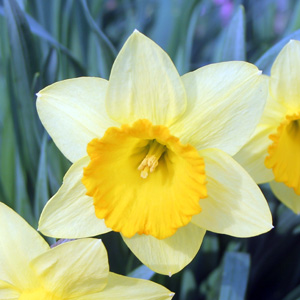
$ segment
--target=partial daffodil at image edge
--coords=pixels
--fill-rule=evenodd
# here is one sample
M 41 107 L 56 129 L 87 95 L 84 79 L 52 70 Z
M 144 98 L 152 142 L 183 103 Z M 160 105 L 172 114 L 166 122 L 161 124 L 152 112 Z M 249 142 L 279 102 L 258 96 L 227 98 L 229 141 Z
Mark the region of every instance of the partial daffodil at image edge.
M 271 71 L 269 86 L 269 95 L 265 109 L 261 120 L 249 142 L 236 154 L 235 159 L 246 168 L 257 183 L 263 183 L 270 182 L 270 186 L 276 197 L 296 213 L 300 214 L 300 42 L 292 39 L 281 51 L 274 62 Z
M 253 132 L 262 114 L 267 94 L 268 79 L 254 65 L 244 62 L 227 62 L 209 65 L 180 77 L 170 58 L 159 46 L 136 30 L 127 40 L 117 57 L 112 68 L 109 81 L 99 78 L 87 77 L 65 80 L 46 87 L 37 94 L 37 110 L 42 123 L 60 150 L 73 164 L 66 174 L 61 188 L 44 207 L 39 223 L 39 230 L 49 237 L 74 238 L 94 236 L 111 231 L 120 232 L 125 242 L 131 250 L 143 263 L 156 272 L 171 275 L 179 271 L 191 261 L 199 250 L 206 230 L 238 237 L 250 237 L 269 231 L 272 227 L 271 213 L 264 197 L 255 183 L 248 174 L 232 157 L 243 145 Z
M 159 284 L 144 280 L 126 277 L 110 272 L 106 250 L 101 240 L 88 238 L 68 242 L 57 246 L 51 249 L 42 237 L 24 220 L 16 213 L 0 201 L 0 299 L 21 300 L 67 300 L 71 299 L 84 300 L 96 300 L 103 299 L 117 300 L 121 299 L 134 300 L 145 300 L 154 299 L 163 300 L 172 299 L 174 294 Z

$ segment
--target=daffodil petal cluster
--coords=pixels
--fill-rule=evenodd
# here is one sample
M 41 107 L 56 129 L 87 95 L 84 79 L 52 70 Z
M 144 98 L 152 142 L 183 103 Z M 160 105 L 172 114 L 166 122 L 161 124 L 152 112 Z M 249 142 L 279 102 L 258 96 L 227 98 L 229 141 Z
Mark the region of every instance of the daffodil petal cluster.
M 299 83 L 300 79 L 300 42 L 292 39 L 281 51 L 274 62 L 271 71 L 269 86 L 269 94 L 264 112 L 261 120 L 249 142 L 237 153 L 235 157 L 238 162 L 242 164 L 253 177 L 257 183 L 263 183 L 270 182 L 271 189 L 277 197 L 279 199 L 296 213 L 300 214 L 300 87 Z
M 254 65 L 243 62 L 228 62 L 209 65 L 180 77 L 168 55 L 157 45 L 136 30 L 128 39 L 115 60 L 109 80 L 91 77 L 85 77 L 61 81 L 45 88 L 37 94 L 37 108 L 40 119 L 58 147 L 73 164 L 65 176 L 61 187 L 44 208 L 39 223 L 39 230 L 48 236 L 66 238 L 81 238 L 105 233 L 111 230 L 120 232 L 126 244 L 142 262 L 158 273 L 171 275 L 179 271 L 191 261 L 199 249 L 206 230 L 241 237 L 255 236 L 272 229 L 272 220 L 268 205 L 256 184 L 241 166 L 231 157 L 242 147 L 253 132 L 262 114 L 267 94 L 268 79 Z
M 166 300 L 172 298 L 174 294 L 163 287 L 149 281 L 125 277 L 109 272 L 109 268 L 106 250 L 101 240 L 87 238 L 64 243 L 51 249 L 38 232 L 32 228 L 16 213 L 1 202 L 0 205 L 0 299 L 21 300 L 61 300 L 76 299 L 80 300 L 107 299 L 126 299 L 130 300 L 135 299 L 143 300 L 152 299 Z

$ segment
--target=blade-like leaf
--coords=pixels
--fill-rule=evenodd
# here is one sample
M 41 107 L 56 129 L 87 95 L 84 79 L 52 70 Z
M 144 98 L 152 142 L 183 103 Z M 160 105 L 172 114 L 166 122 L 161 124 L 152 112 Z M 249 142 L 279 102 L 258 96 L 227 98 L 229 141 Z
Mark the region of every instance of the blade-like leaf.
M 226 252 L 224 262 L 224 266 L 220 293 L 219 300 L 240 300 L 245 298 L 245 294 L 247 285 L 250 266 L 250 258 L 249 254 L 245 253 L 233 252 Z
M 154 276 L 155 272 L 150 269 L 146 266 L 144 265 L 142 265 L 140 266 L 128 274 L 126 275 L 129 277 L 137 278 L 142 279 L 149 280 Z
M 183 272 L 182 276 L 181 285 L 182 289 L 180 291 L 179 299 L 184 300 L 196 299 L 197 288 L 197 284 L 195 276 L 191 270 L 187 269 L 186 268 Z
M 269 75 L 273 63 L 275 59 L 283 47 L 292 39 L 300 40 L 300 30 L 298 30 L 286 37 L 281 40 L 272 47 L 265 53 L 256 61 L 255 65 L 262 70 L 265 74 Z
M 43 138 L 41 146 L 40 154 L 38 171 L 37 178 L 35 185 L 34 211 L 34 212 L 36 219 L 38 219 L 44 206 L 49 199 L 48 185 L 47 170 L 47 159 L 46 152 L 47 140 L 48 136 L 46 132 L 45 131 Z
M 20 8 L 15 0 L 8 1 L 4 1 L 5 14 L 11 50 L 11 71 L 8 82 L 10 94 L 13 101 L 11 103 L 12 106 L 11 111 L 15 114 L 14 119 L 17 139 L 22 159 L 26 168 L 30 173 L 32 178 L 34 178 L 37 165 L 36 157 L 38 156 L 40 138 L 38 130 L 34 99 L 33 93 L 31 91 L 31 85 L 37 69 L 36 55 L 32 37 L 25 17 L 23 12 Z
M 213 60 L 215 62 L 226 61 L 239 60 L 243 61 L 246 60 L 245 31 L 245 14 L 243 6 L 239 6 L 232 19 L 228 26 L 222 32 L 216 47 L 215 54 Z
M 101 51 L 101 55 L 99 57 L 99 62 L 102 66 L 102 74 L 99 75 L 104 78 L 108 78 L 110 73 L 111 68 L 117 53 L 114 47 L 110 41 L 100 28 L 97 25 L 90 13 L 86 0 L 81 0 L 81 2 L 86 19 L 92 31 L 97 35 L 99 42 Z

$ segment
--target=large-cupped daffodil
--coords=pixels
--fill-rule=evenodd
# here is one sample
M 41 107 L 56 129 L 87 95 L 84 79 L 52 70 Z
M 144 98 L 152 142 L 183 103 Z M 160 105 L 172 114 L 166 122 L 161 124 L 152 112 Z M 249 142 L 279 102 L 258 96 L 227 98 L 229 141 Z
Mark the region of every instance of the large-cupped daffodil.
M 167 54 L 157 45 L 136 30 L 126 42 L 116 59 L 108 81 L 98 78 L 80 78 L 62 81 L 47 87 L 38 93 L 37 108 L 41 121 L 61 151 L 74 163 L 65 176 L 63 185 L 45 207 L 40 218 L 39 230 L 48 236 L 74 238 L 98 235 L 112 230 L 120 233 L 128 246 L 142 262 L 158 273 L 171 275 L 180 270 L 191 261 L 199 249 L 206 230 L 242 237 L 258 235 L 271 229 L 271 215 L 265 199 L 251 177 L 230 157 L 242 147 L 254 130 L 263 110 L 267 89 L 267 78 L 253 65 L 243 62 L 229 62 L 210 65 L 180 77 Z
M 269 95 L 264 113 L 260 122 L 255 132 L 249 141 L 235 157 L 249 172 L 253 177 L 257 183 L 263 183 L 270 182 L 271 188 L 276 196 L 280 200 L 296 213 L 300 214 L 300 42 L 292 39 L 280 52 L 272 66 L 269 84 Z
M 121 299 L 134 300 L 147 300 L 152 299 L 165 300 L 170 299 L 175 295 L 162 286 L 149 281 L 122 276 L 109 272 L 109 268 L 106 250 L 101 240 L 88 238 L 65 243 L 51 249 L 41 236 L 18 215 L 4 204 L 0 202 L 0 299 L 5 300 L 98 300 L 117 300 Z

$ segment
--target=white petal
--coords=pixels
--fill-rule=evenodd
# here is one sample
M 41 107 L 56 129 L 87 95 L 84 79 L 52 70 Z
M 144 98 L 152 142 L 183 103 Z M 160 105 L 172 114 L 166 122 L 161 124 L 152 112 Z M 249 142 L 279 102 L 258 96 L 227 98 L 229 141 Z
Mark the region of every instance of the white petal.
M 238 237 L 249 237 L 261 234 L 266 232 L 273 228 L 272 223 L 272 217 L 267 203 L 259 188 L 245 170 L 233 159 L 223 151 L 215 149 L 200 150 L 200 155 L 204 157 L 207 182 L 208 197 L 200 200 L 201 212 L 192 218 L 192 222 L 203 228 L 213 232 L 226 234 Z
M 107 283 L 107 278 L 109 271 L 109 269 L 106 250 L 101 240 L 95 239 L 83 239 L 69 242 L 57 246 L 35 258 L 31 263 L 31 266 L 35 271 L 39 278 L 43 283 L 43 287 L 47 290 L 54 293 L 64 299 L 78 299 L 81 295 L 90 294 L 103 290 Z
M 191 262 L 197 253 L 202 243 L 203 238 L 205 234 L 205 230 L 190 223 L 189 224 L 178 229 L 174 235 L 168 238 L 160 240 L 148 235 L 136 235 L 131 238 L 126 238 L 123 236 L 124 241 L 141 262 L 157 273 L 165 274 L 170 276 L 178 272 Z
M 128 39 L 121 50 L 114 63 L 110 76 L 108 89 L 106 97 L 106 105 L 109 116 L 118 122 L 123 123 L 132 123 L 140 119 L 147 119 L 156 125 L 168 125 L 174 121 L 174 119 L 184 112 L 186 105 L 186 96 L 182 81 L 174 65 L 169 57 L 158 45 L 136 30 Z
M 300 195 L 297 195 L 294 191 L 294 189 L 287 186 L 284 183 L 280 182 L 272 181 L 270 184 L 272 190 L 276 197 L 297 214 L 300 214 Z
M 170 129 L 173 134 L 181 139 L 182 143 L 188 143 L 195 147 L 199 150 L 209 148 L 218 148 L 232 155 L 236 153 L 245 143 L 253 132 L 260 119 L 267 98 L 268 86 L 268 80 L 266 76 L 259 75 L 262 74 L 255 66 L 245 62 L 223 62 L 225 63 L 212 64 L 199 69 L 193 72 L 185 74 L 182 78 L 186 89 L 188 105 L 185 113 Z
M 174 294 L 162 286 L 153 282 L 145 280 L 132 278 L 120 275 L 110 272 L 108 276 L 108 281 L 107 285 L 104 290 L 97 294 L 93 295 L 89 295 L 78 298 L 78 300 L 96 300 L 100 299 L 111 300 L 155 300 L 165 300 L 172 299 Z
M 280 102 L 282 102 L 292 109 L 293 109 L 299 112 L 300 108 L 300 86 L 299 82 L 300 74 L 300 41 L 291 40 L 281 51 L 277 57 L 272 67 L 271 71 L 270 88 L 270 92 L 273 98 Z
M 0 202 L 0 279 L 5 281 L 9 284 L 11 284 L 21 290 L 33 288 L 37 285 L 37 279 L 29 266 L 30 261 L 42 253 L 48 250 L 49 246 L 41 236 L 29 224 L 10 208 L 4 204 Z
M 266 168 L 264 162 L 266 157 L 268 153 L 267 150 L 269 146 L 273 142 L 269 139 L 269 135 L 275 132 L 276 128 L 261 125 L 257 127 L 253 136 L 241 149 L 233 158 L 245 169 L 254 180 L 255 182 L 259 184 L 268 182 L 274 179 L 274 175 L 271 169 Z
M 0 281 L 0 299 L 9 300 L 18 300 L 20 296 L 20 292 L 17 287 L 5 281 L 1 280 Z
M 73 162 L 86 155 L 86 149 L 87 145 L 93 138 L 102 136 L 108 127 L 120 126 L 108 117 L 105 108 L 105 98 L 108 82 L 104 79 L 89 77 L 82 77 L 61 81 L 53 84 L 40 91 L 37 95 L 37 110 L 40 118 L 44 126 L 58 147 L 67 158 Z
M 44 235 L 59 238 L 78 238 L 95 236 L 110 231 L 105 225 L 103 220 L 96 218 L 92 197 L 86 196 L 86 189 L 81 180 L 83 173 L 83 168 L 87 166 L 89 162 L 89 157 L 85 157 L 73 164 L 66 174 L 62 186 L 58 191 L 49 201 L 43 209 L 39 222 L 39 229 Z

